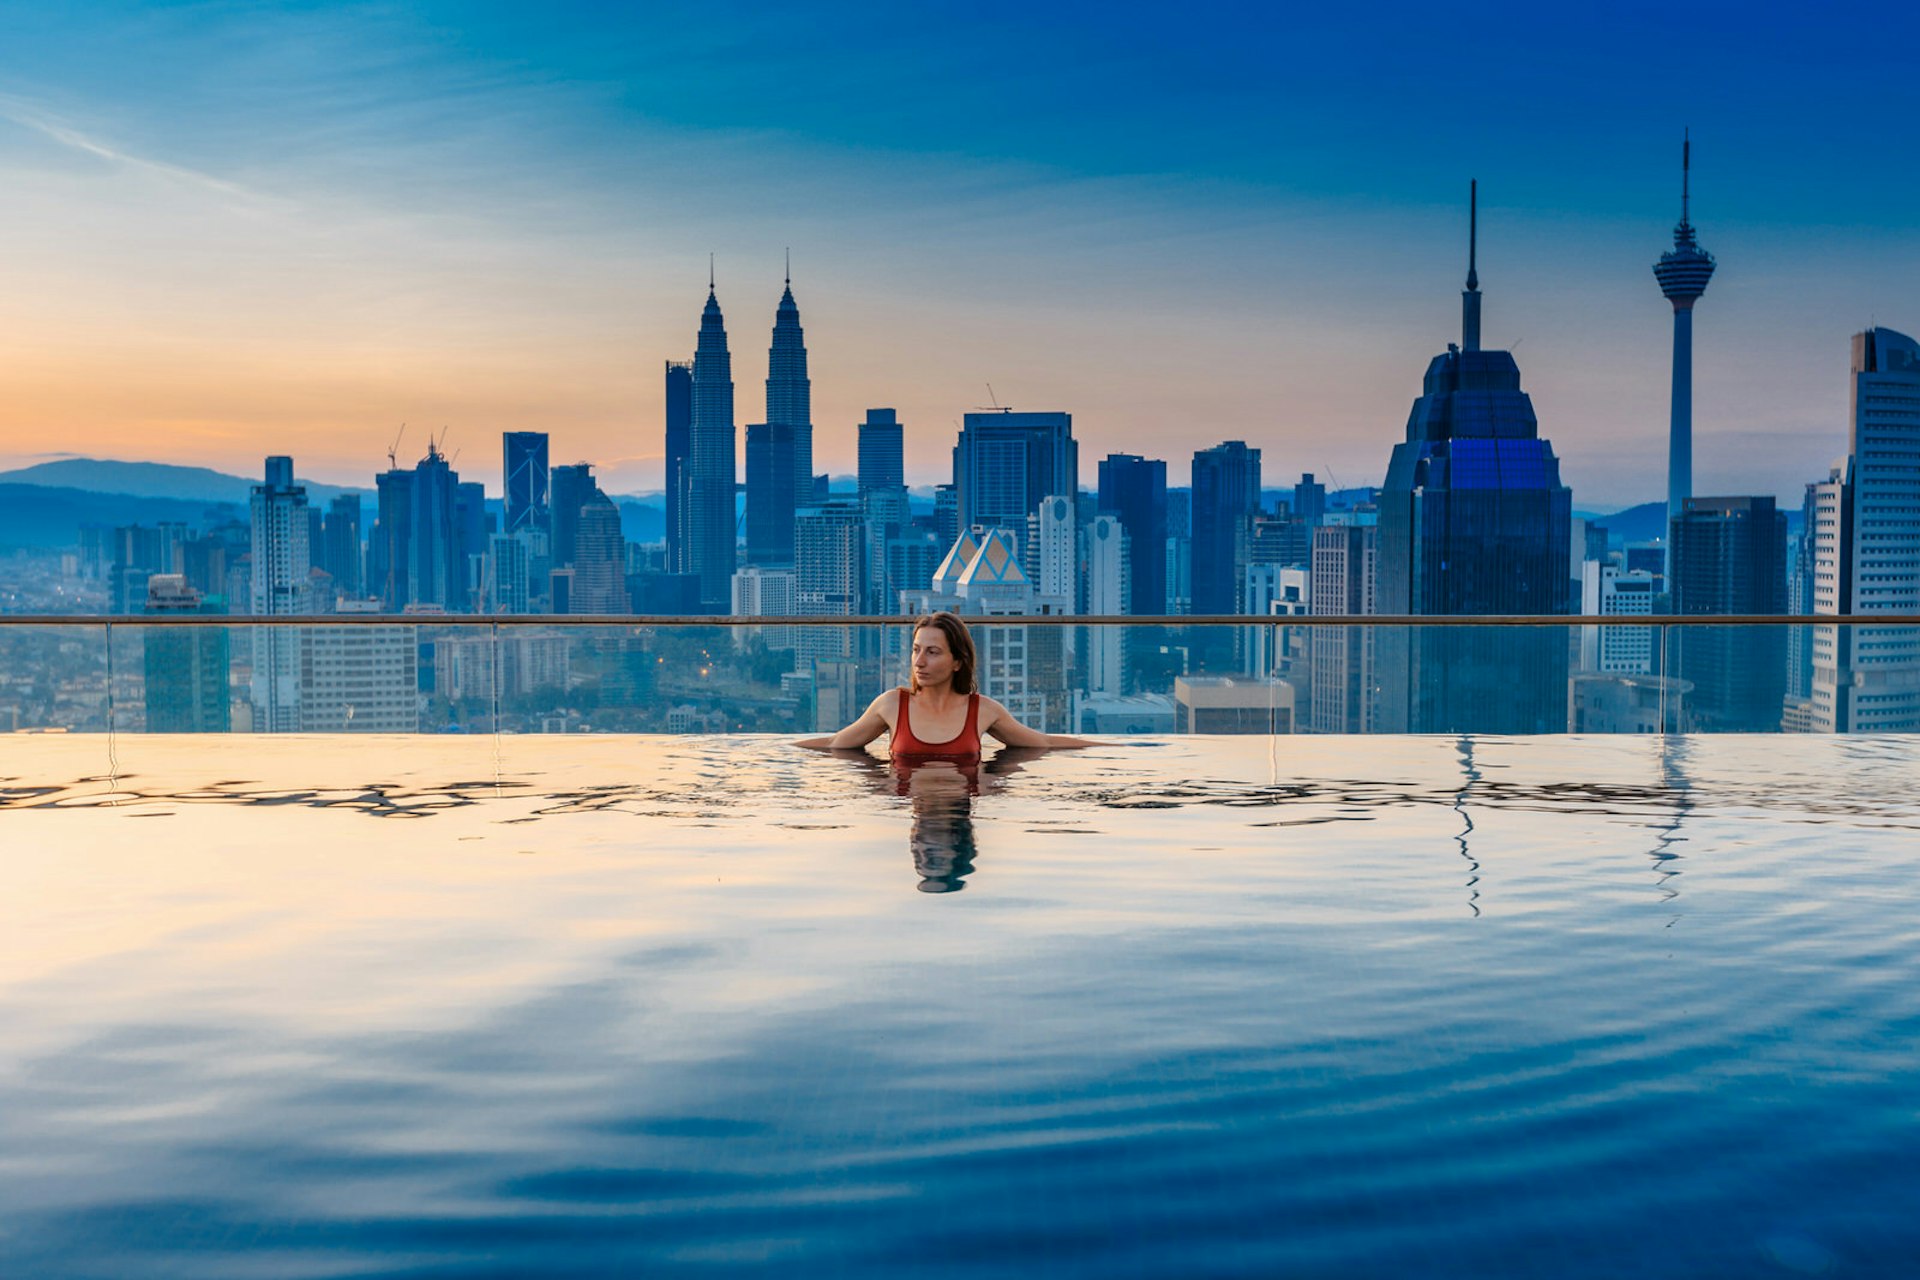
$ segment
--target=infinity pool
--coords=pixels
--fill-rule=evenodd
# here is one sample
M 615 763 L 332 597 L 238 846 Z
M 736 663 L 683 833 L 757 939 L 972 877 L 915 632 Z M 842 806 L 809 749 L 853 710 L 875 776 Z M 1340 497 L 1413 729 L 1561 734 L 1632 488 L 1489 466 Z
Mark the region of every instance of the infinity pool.
M 1920 1271 L 1920 742 L 1862 739 L 1171 739 L 896 777 L 876 761 L 823 757 L 763 738 L 0 738 L 0 1276 L 796 1276 L 1884 1276 Z

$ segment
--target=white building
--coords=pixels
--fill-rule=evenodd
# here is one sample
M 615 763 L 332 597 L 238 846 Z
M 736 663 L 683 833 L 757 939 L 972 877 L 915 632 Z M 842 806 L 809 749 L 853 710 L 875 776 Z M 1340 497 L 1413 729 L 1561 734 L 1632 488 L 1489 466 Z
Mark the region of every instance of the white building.
M 1854 335 L 1852 359 L 1852 429 L 1849 454 L 1814 492 L 1814 613 L 1829 615 L 1920 612 L 1920 343 L 1890 329 L 1876 328 Z M 1811 726 L 1818 732 L 1920 732 L 1920 627 L 1815 627 Z
M 794 570 L 781 567 L 746 566 L 735 571 L 732 583 L 732 613 L 740 617 L 789 617 L 796 613 L 796 576 Z M 745 650 L 752 636 L 758 633 L 768 649 L 794 649 L 796 628 L 784 626 L 754 628 L 733 628 L 733 640 L 736 650 Z
M 250 499 L 251 549 L 250 613 L 259 616 L 303 615 L 314 612 L 310 581 L 311 568 L 310 521 L 305 487 L 294 484 L 292 458 L 277 456 L 266 458 L 264 483 L 252 487 Z M 293 732 L 302 728 L 300 700 L 302 645 L 298 628 L 256 627 L 251 629 L 252 669 L 249 695 L 254 708 L 253 728 L 265 732 Z
M 1129 561 L 1130 541 L 1118 516 L 1098 515 L 1088 527 L 1086 536 L 1087 610 L 1091 615 L 1124 615 L 1131 612 L 1129 594 Z M 1083 629 L 1086 636 L 1086 685 L 1090 694 L 1117 696 L 1123 692 L 1126 630 L 1118 625 Z
M 1661 583 L 1655 575 L 1645 570 L 1626 571 L 1614 564 L 1591 560 L 1583 562 L 1581 612 L 1590 616 L 1651 616 Z M 1579 669 L 1588 672 L 1611 674 L 1651 674 L 1654 668 L 1655 634 L 1651 626 L 1582 627 Z
M 418 663 L 416 629 L 408 626 L 314 626 L 297 630 L 299 659 L 298 726 L 302 733 L 350 732 L 413 733 L 419 730 Z M 341 601 L 339 614 L 379 613 L 378 601 Z

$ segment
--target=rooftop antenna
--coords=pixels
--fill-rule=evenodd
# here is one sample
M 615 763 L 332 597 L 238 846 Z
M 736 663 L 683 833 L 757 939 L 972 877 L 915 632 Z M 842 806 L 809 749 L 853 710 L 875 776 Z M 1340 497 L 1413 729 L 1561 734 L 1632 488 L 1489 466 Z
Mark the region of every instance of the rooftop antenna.
M 1688 225 L 1690 221 L 1690 128 L 1683 128 L 1683 200 L 1682 225 Z
M 1481 305 L 1477 274 L 1477 179 L 1470 181 L 1470 236 L 1469 269 L 1463 294 L 1463 334 L 1462 347 L 1466 352 L 1480 351 Z

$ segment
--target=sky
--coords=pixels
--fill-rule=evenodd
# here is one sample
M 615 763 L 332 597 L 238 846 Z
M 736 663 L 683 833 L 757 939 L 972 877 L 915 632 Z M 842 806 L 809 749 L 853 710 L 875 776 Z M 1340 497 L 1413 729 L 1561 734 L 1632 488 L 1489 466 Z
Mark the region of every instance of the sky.
M 1308 470 L 1337 485 L 1379 483 L 1429 359 L 1458 337 L 1469 179 L 1478 179 L 1486 345 L 1512 349 L 1579 508 L 1604 510 L 1663 495 L 1672 315 L 1649 271 L 1678 219 L 1681 130 L 1693 131 L 1693 223 L 1721 264 L 1695 321 L 1695 491 L 1797 496 L 1846 449 L 1849 335 L 1873 323 L 1920 331 L 1920 199 L 1910 61 L 1920 13 L 1881 7 L 1431 5 L 1301 6 L 702 4 L 23 4 L 0 1 L 0 469 L 70 454 L 184 463 L 254 475 L 266 453 L 291 453 L 306 478 L 368 485 L 395 441 L 404 466 L 440 436 L 463 474 L 498 490 L 502 430 L 548 430 L 555 461 L 592 461 L 612 493 L 658 487 L 663 439 L 662 361 L 690 357 L 712 257 L 732 344 L 738 422 L 760 420 L 767 348 L 788 249 L 812 363 L 816 470 L 853 471 L 855 426 L 869 406 L 894 406 L 906 424 L 909 481 L 944 482 L 960 415 L 991 403 L 1073 413 L 1086 484 L 1109 451 L 1164 456 L 1181 484 L 1192 452 L 1230 438 L 1261 447 L 1269 486 Z

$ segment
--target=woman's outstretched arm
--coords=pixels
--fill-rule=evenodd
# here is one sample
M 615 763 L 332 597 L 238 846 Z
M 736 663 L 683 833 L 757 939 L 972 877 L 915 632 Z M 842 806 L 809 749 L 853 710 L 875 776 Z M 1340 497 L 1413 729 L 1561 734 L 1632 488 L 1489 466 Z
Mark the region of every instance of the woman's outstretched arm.
M 874 700 L 860 718 L 831 737 L 820 737 L 798 741 L 797 746 L 820 750 L 858 749 L 866 746 L 891 727 L 883 712 L 890 700 L 898 696 L 896 690 L 881 695 Z
M 1066 749 L 1092 747 L 1098 744 L 1088 740 L 1064 735 L 1050 735 L 1024 725 L 994 699 L 982 697 L 979 720 L 982 732 L 988 733 L 1009 747 L 1049 749 Z

